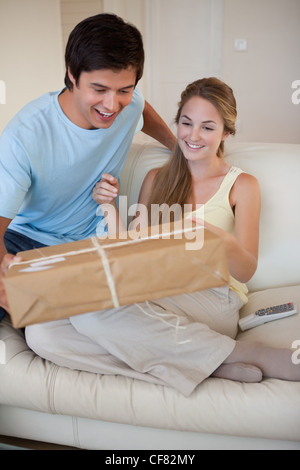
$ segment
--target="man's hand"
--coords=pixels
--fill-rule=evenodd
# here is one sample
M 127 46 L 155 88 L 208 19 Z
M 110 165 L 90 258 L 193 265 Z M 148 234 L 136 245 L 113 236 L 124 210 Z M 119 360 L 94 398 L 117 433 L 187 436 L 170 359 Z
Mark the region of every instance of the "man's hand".
M 118 179 L 107 173 L 103 173 L 101 180 L 96 184 L 93 190 L 92 197 L 98 204 L 108 204 L 114 202 L 118 194 L 119 190 L 119 186 Z
M 3 279 L 6 275 L 9 269 L 10 264 L 14 262 L 20 262 L 22 258 L 13 255 L 11 254 L 6 254 L 3 258 L 2 262 L 0 266 L 0 307 L 4 308 L 7 312 L 9 312 L 9 308 L 8 304 L 5 290 L 4 286 Z
M 120 232 L 125 232 L 126 228 L 123 223 L 120 216 L 117 206 L 116 201 L 119 191 L 119 184 L 118 179 L 111 175 L 107 173 L 103 173 L 101 180 L 96 184 L 93 190 L 92 197 L 96 202 L 100 205 L 107 228 L 108 235 L 115 237 L 116 234 Z

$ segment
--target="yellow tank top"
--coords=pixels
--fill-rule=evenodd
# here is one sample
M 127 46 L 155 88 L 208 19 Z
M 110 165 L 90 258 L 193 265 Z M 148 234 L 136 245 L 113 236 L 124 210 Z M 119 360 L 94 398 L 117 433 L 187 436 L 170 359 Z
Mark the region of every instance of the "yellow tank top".
M 234 233 L 235 219 L 234 214 L 230 205 L 229 196 L 230 191 L 236 179 L 244 171 L 236 167 L 231 167 L 227 174 L 225 176 L 218 190 L 211 198 L 211 199 L 204 204 L 204 220 L 230 233 Z M 247 286 L 230 276 L 230 287 L 239 294 L 244 304 L 247 303 L 248 299 L 247 295 L 248 291 Z M 193 215 L 197 215 L 197 210 L 191 213 Z M 202 218 L 203 216 L 203 209 L 200 209 Z

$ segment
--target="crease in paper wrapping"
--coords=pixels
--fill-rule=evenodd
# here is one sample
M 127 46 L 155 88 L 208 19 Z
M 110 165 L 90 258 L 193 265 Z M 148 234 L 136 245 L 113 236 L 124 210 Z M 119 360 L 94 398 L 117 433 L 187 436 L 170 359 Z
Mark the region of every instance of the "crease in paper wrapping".
M 196 241 L 182 232 L 179 236 L 130 238 L 127 232 L 127 238 L 113 240 L 103 237 L 88 239 L 19 253 L 22 259 L 21 263 L 12 265 L 4 280 L 13 326 L 19 328 L 32 324 L 55 320 L 79 314 L 171 296 L 229 284 L 229 276 L 223 239 L 202 227 L 202 242 L 197 249 L 186 249 L 187 242 L 191 248 Z

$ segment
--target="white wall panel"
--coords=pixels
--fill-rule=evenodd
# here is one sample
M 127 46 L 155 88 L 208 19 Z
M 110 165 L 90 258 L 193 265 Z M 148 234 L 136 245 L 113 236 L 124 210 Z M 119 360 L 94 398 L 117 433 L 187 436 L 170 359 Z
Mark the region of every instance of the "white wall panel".
M 175 0 L 146 0 L 146 18 L 147 68 L 146 85 L 147 97 L 151 103 L 172 128 L 181 91 L 192 81 L 205 76 L 220 76 L 221 70 L 223 0 Z

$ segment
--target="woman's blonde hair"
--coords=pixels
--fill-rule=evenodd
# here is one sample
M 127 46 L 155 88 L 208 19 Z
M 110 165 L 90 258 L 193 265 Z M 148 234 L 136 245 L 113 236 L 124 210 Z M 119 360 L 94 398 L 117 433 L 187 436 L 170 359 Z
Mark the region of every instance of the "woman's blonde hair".
M 191 175 L 187 162 L 178 144 L 177 144 L 171 157 L 167 163 L 158 171 L 154 181 L 148 205 L 149 225 L 151 222 L 151 205 L 156 204 L 160 205 L 164 203 L 170 207 L 174 204 L 179 204 L 182 208 L 189 198 L 192 190 Z M 193 96 L 198 96 L 207 100 L 218 110 L 224 123 L 224 132 L 234 135 L 236 131 L 235 124 L 237 115 L 236 102 L 232 89 L 222 81 L 214 77 L 210 77 L 195 81 L 188 85 L 181 95 L 181 99 L 178 105 L 178 111 L 174 120 L 178 126 L 183 107 Z M 224 154 L 224 141 L 221 141 L 217 153 L 218 157 L 223 158 Z

